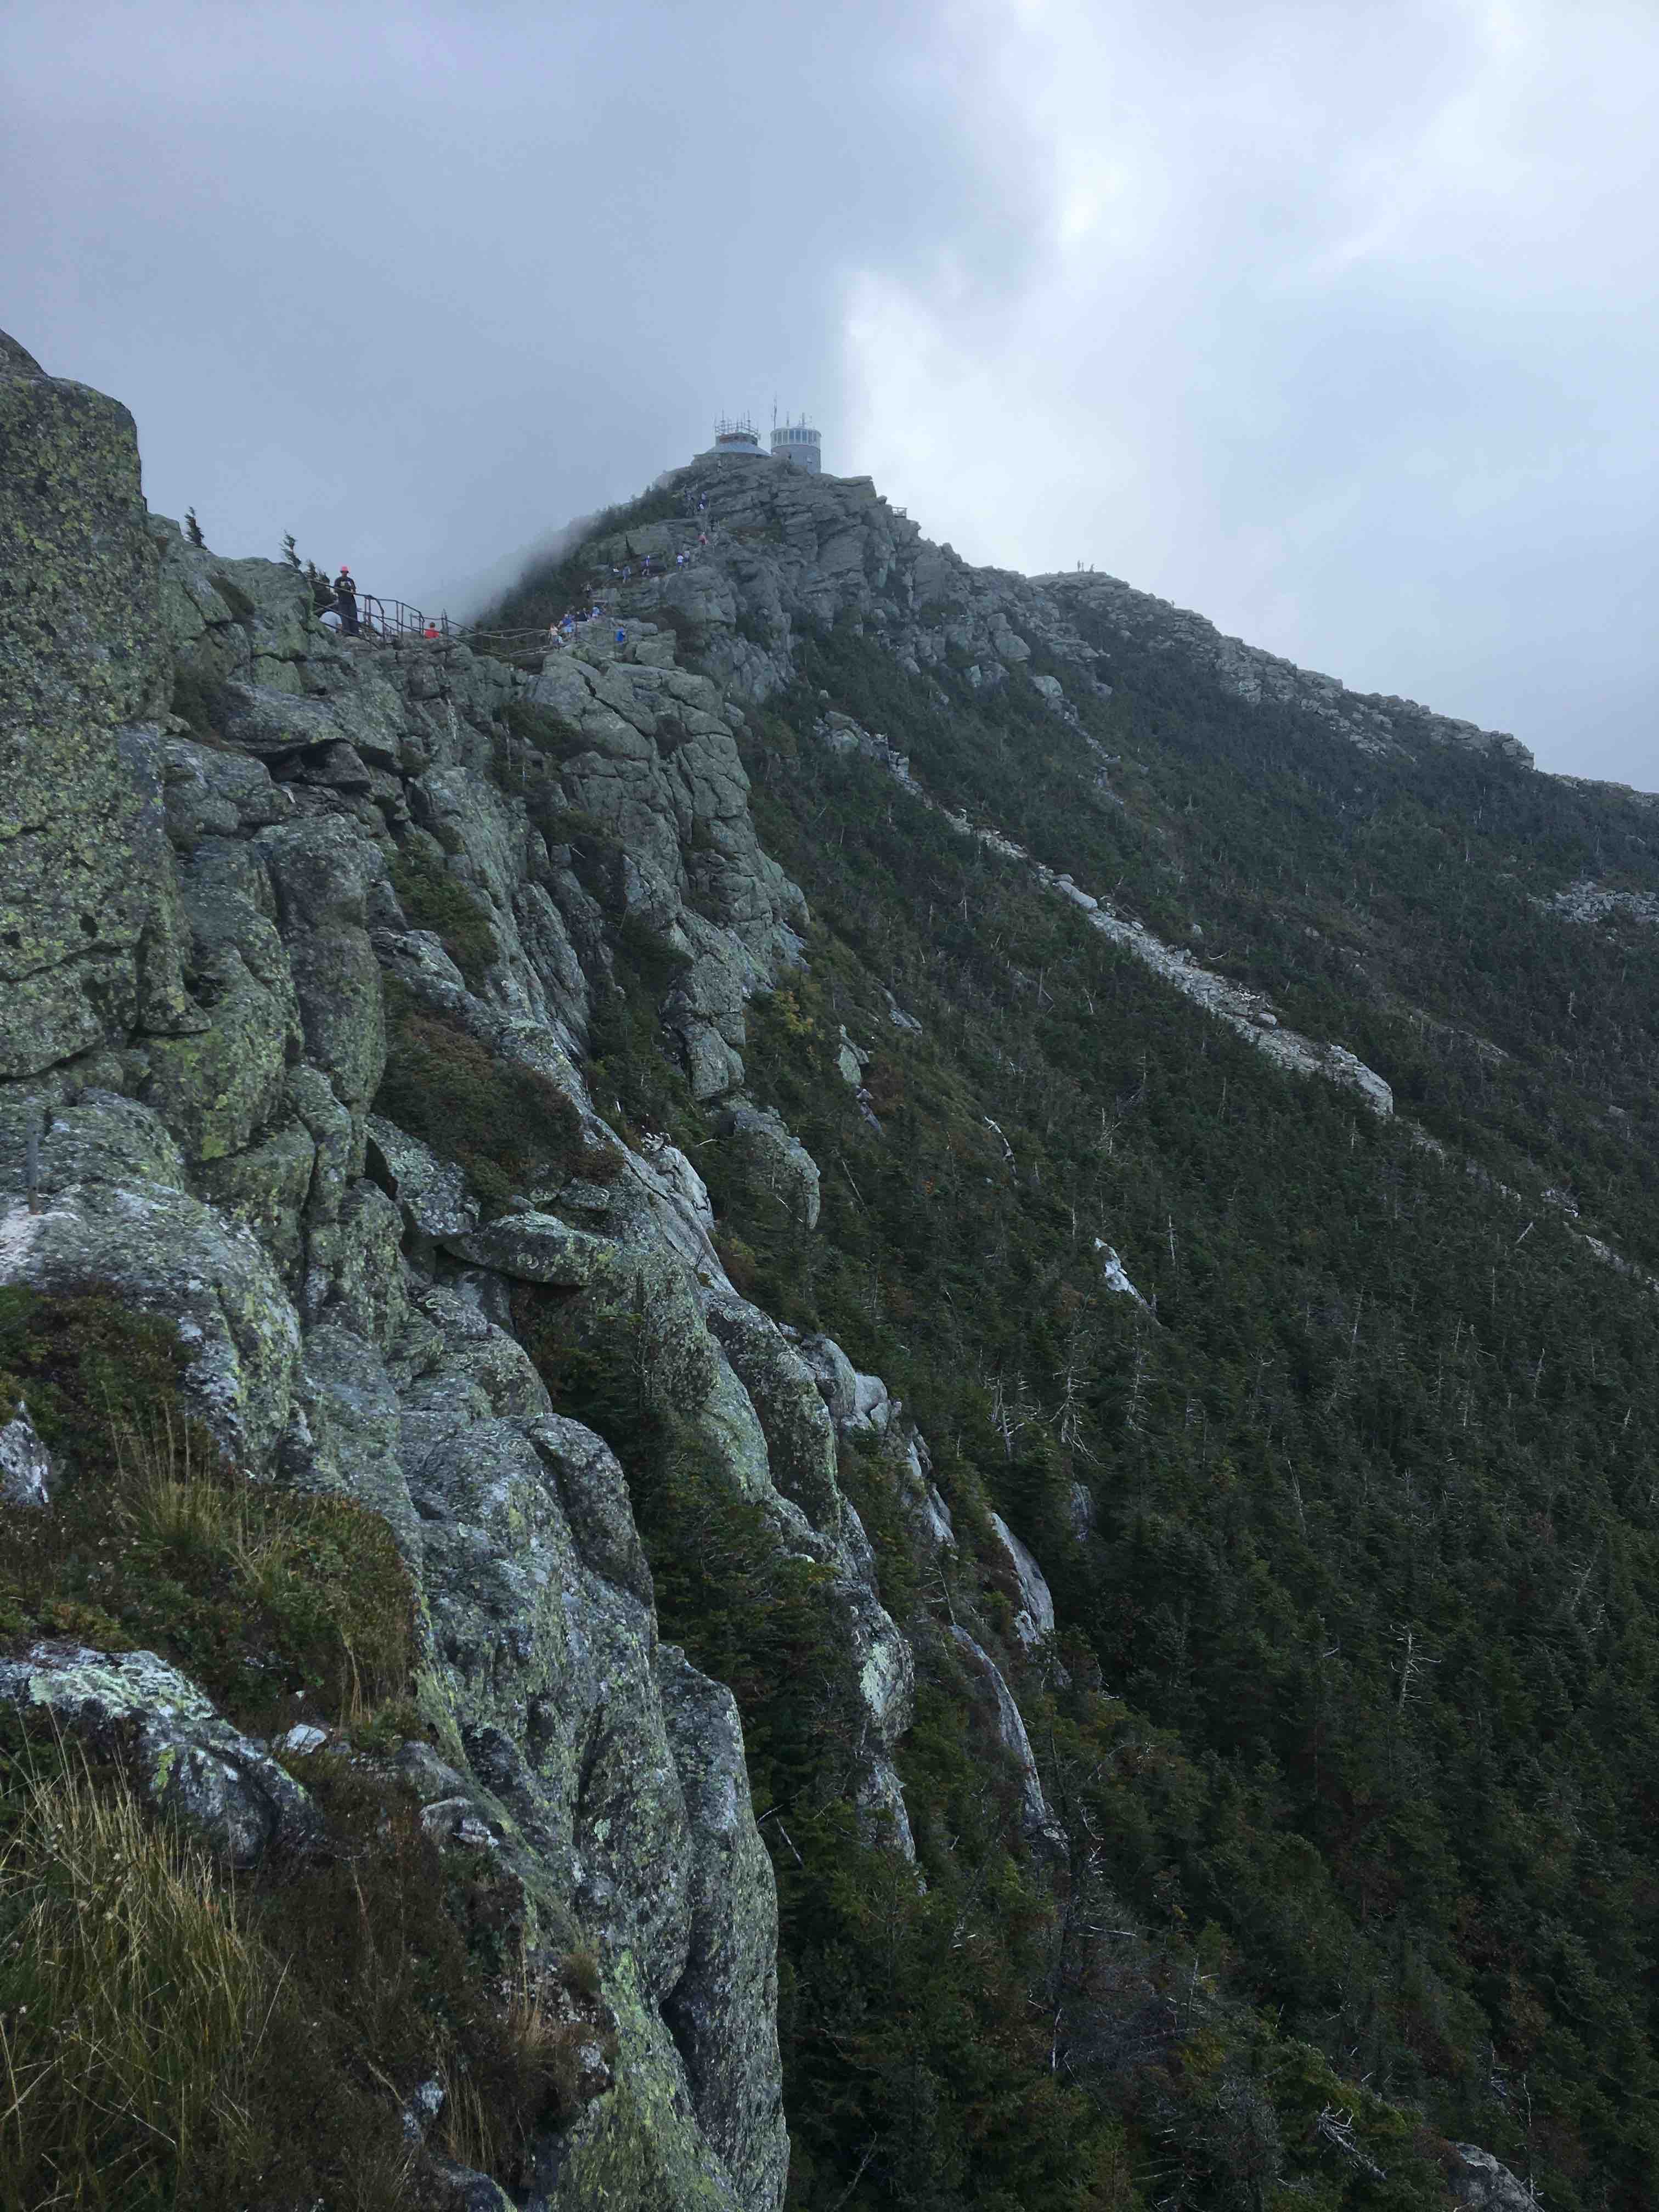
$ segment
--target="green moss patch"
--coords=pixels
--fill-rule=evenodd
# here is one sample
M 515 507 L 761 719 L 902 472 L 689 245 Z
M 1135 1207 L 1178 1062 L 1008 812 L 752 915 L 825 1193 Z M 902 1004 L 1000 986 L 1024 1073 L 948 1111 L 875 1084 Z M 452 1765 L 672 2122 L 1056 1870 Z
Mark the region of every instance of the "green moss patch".
M 204 742 L 219 742 L 219 732 L 228 716 L 230 700 L 224 684 L 182 666 L 175 672 L 171 702 L 172 711 L 189 723 L 192 736 Z
M 500 1211 L 513 1194 L 581 1177 L 604 1181 L 619 1170 L 620 1157 L 585 1148 L 580 1109 L 550 1079 L 532 1069 L 507 1061 L 447 1018 L 417 1003 L 392 978 L 386 987 L 388 1058 L 374 1110 L 463 1167 L 473 1190 L 488 1210 Z
M 331 1752 L 304 1763 L 303 1778 L 325 1812 L 334 1850 L 289 1876 L 256 1879 L 248 1899 L 248 1920 L 282 1969 L 289 2002 L 270 2035 L 262 2110 L 283 2116 L 288 2193 L 345 2179 L 356 2165 L 408 2178 L 386 2203 L 425 2203 L 403 2141 L 399 2106 L 423 2083 L 437 2081 L 445 2096 L 429 2141 L 449 2154 L 514 2186 L 530 2179 L 523 2163 L 533 2132 L 571 2118 L 597 2083 L 583 2077 L 582 2046 L 609 2045 L 609 2019 L 601 1997 L 576 1987 L 577 1978 L 527 1952 L 525 1900 L 519 1882 L 490 1851 L 442 1847 L 422 1830 L 416 1806 L 383 1782 Z
M 592 750 L 592 743 L 577 726 L 551 709 L 526 699 L 516 698 L 507 702 L 503 714 L 514 740 L 560 763 Z
M 401 906 L 413 927 L 436 934 L 471 991 L 480 990 L 497 953 L 493 928 L 481 905 L 424 842 L 411 839 L 393 860 L 390 874 Z

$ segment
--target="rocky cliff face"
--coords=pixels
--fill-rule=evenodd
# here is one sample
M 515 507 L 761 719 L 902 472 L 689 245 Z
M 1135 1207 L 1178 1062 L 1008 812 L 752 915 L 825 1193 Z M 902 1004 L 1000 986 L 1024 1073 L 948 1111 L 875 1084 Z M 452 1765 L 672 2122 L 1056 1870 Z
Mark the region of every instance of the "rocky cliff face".
M 8 338 L 0 350 L 0 447 L 6 454 L 7 499 L 0 520 L 0 561 L 9 580 L 0 618 L 0 662 L 6 672 L 6 719 L 0 763 L 0 839 L 7 864 L 0 912 L 0 981 L 9 1005 L 0 1049 L 0 1076 L 27 1074 L 141 1024 L 161 1034 L 188 1027 L 193 1018 L 179 984 L 179 936 L 161 829 L 159 718 L 167 709 L 170 674 L 156 588 L 157 553 L 145 530 L 132 420 L 120 406 L 83 386 L 46 376 L 30 356 Z
M 15 346 L 0 364 L 8 453 L 4 556 L 27 588 L 9 601 L 0 974 L 8 996 L 0 1098 L 0 1280 L 52 1299 L 98 1285 L 179 1332 L 189 1400 L 227 1454 L 256 1479 L 368 1505 L 389 1525 L 417 1593 L 433 1802 L 515 1869 L 532 1904 L 531 1947 L 594 1945 L 621 2054 L 574 2123 L 538 2140 L 527 2171 L 535 2203 L 776 2206 L 787 2168 L 775 2029 L 775 1903 L 731 1695 L 658 1641 L 651 1575 L 617 1461 L 595 1432 L 560 1414 L 513 1328 L 515 1294 L 556 1301 L 564 1328 L 642 1368 L 720 1484 L 759 1508 L 779 1553 L 812 1564 L 832 1595 L 824 1712 L 854 1746 L 849 1794 L 902 1850 L 908 1839 L 890 1748 L 909 1717 L 911 1654 L 876 1597 L 868 1542 L 836 1480 L 836 1430 L 811 1366 L 725 1278 L 703 1184 L 688 1159 L 659 1140 L 630 1148 L 596 1111 L 576 1066 L 616 937 L 646 943 L 672 982 L 664 1006 L 699 1097 L 724 1099 L 762 1158 L 799 1187 L 809 1226 L 817 1170 L 781 1126 L 743 1102 L 744 1003 L 798 956 L 803 898 L 758 848 L 719 685 L 676 665 L 668 640 L 627 662 L 562 658 L 536 683 L 470 653 L 345 645 L 314 624 L 306 582 L 279 564 L 221 559 L 143 511 L 131 419 L 100 395 L 46 376 Z M 483 1187 L 374 1104 L 391 1067 L 431 1037 L 488 1079 L 513 1078 L 558 1129 L 557 1154 Z M 222 1746 L 234 1735 L 188 1686 L 163 1698 L 164 1668 L 38 1638 L 9 1662 L 5 1693 L 27 1710 L 144 1711 L 142 1764 L 159 1774 L 182 1742 Z M 298 1789 L 259 1745 L 239 1765 L 268 1797 Z

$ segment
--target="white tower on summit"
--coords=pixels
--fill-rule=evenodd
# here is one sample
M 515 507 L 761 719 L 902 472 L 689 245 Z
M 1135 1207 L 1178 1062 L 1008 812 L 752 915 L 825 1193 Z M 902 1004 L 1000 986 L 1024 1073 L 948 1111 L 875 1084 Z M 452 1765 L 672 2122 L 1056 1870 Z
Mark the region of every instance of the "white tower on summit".
M 820 432 L 808 424 L 803 415 L 796 422 L 774 423 L 770 434 L 771 455 L 774 460 L 787 462 L 803 468 L 811 473 L 820 473 L 822 468 Z

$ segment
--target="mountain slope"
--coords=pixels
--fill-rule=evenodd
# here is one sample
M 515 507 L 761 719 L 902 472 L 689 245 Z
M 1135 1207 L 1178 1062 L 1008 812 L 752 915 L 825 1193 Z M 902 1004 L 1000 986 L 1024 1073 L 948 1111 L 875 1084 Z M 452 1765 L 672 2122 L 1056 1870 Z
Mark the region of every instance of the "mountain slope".
M 727 1195 L 773 1310 L 830 1331 L 902 1389 L 930 1440 L 949 1436 L 1039 1556 L 1105 1690 L 1164 1729 L 1185 1778 L 1176 1810 L 1129 1820 L 1142 1908 L 1212 1923 L 1257 2002 L 1453 2130 L 1484 2130 L 1557 2197 L 1643 2201 L 1651 2076 L 1644 1965 L 1652 1580 L 1650 1307 L 1655 977 L 1641 902 L 1655 880 L 1654 815 L 1641 795 L 1538 776 L 1518 746 L 1390 701 L 1337 708 L 1319 679 L 1256 683 L 1206 627 L 1093 576 L 1024 580 L 973 574 L 920 543 L 868 493 L 754 472 L 685 477 L 716 526 L 701 568 L 623 594 L 626 610 L 667 619 L 757 702 L 745 748 L 763 838 L 807 891 L 817 928 L 765 1090 L 830 1175 L 814 1269 Z M 1280 1060 L 1285 1030 L 1346 1049 L 1389 1087 L 1390 1118 L 1265 1068 L 1237 1033 L 1249 1022 Z M 1200 969 L 1240 994 L 1233 1036 L 1193 1007 Z M 842 1031 L 866 1059 L 859 1097 L 836 1075 Z M 1108 1288 L 1101 1251 L 1117 1257 L 1146 1304 Z M 1159 978 L 1149 931 L 1184 964 Z
M 10 624 L 0 971 L 13 995 L 0 1099 L 0 1758 L 4 2032 L 28 2096 L 0 2111 L 1 2205 L 118 2173 L 128 2201 L 858 2208 L 1523 2204 L 1640 2207 L 1656 2197 L 1652 1832 L 1659 1556 L 1652 1362 L 1655 816 L 1640 796 L 1538 776 L 1515 741 L 1302 675 L 1108 579 L 974 571 L 855 481 L 710 465 L 680 472 L 508 595 L 490 625 L 513 633 L 603 598 L 607 616 L 528 672 L 464 647 L 330 637 L 292 570 L 195 549 L 142 506 L 123 412 L 0 348 L 12 452 L 4 520 L 35 548 Z M 40 1840 L 127 1798 L 155 1845 L 242 1963 L 184 2143 L 188 2067 L 165 2007 L 135 2039 L 164 2063 L 118 2093 L 61 2062 L 99 1989 L 59 1967 L 76 1893 Z

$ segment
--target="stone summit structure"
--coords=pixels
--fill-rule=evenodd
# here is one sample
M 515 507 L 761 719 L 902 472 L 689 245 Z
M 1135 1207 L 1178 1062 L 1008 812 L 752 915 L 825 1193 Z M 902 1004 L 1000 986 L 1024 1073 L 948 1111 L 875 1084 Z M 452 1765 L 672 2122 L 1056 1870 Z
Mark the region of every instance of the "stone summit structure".
M 815 476 L 822 471 L 821 437 L 817 429 L 810 425 L 804 415 L 793 422 L 774 423 L 769 438 L 769 453 L 761 446 L 759 431 L 749 416 L 720 418 L 715 422 L 714 445 L 696 458 L 747 461 L 769 459 L 795 465 Z

